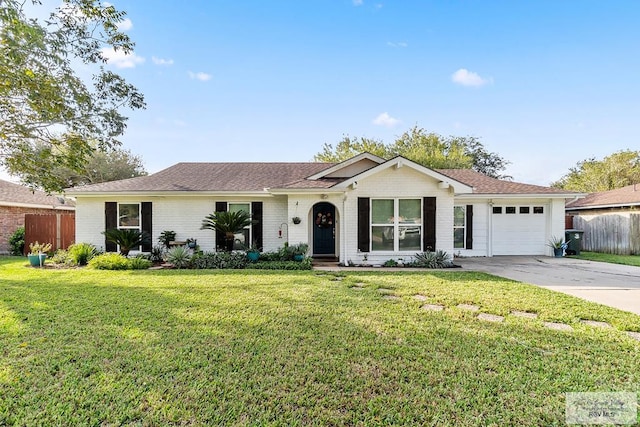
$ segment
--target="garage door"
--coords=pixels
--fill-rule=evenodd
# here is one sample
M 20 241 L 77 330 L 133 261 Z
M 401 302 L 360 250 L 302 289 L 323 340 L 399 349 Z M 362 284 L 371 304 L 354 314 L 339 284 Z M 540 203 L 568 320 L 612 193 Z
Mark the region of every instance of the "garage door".
M 493 255 L 543 255 L 547 253 L 546 243 L 547 215 L 547 205 L 494 205 L 492 217 L 492 239 Z

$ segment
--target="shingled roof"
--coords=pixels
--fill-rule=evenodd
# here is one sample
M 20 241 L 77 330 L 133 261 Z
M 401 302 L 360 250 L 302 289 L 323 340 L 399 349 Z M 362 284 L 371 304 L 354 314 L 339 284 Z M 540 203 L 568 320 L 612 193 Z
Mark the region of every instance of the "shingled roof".
M 299 163 L 241 163 L 179 163 L 151 175 L 122 180 L 84 186 L 67 190 L 69 194 L 89 192 L 173 192 L 177 191 L 194 192 L 202 191 L 241 192 L 262 191 L 266 188 L 283 188 L 334 165 L 330 163 L 317 163 L 313 162 Z
M 640 183 L 621 188 L 607 191 L 592 193 L 583 198 L 567 204 L 567 209 L 584 209 L 602 207 L 615 207 L 636 206 L 640 206 Z
M 74 210 L 75 203 L 71 200 L 60 197 L 48 195 L 41 191 L 31 189 L 27 187 L 9 182 L 4 180 L 0 180 L 0 206 L 19 206 L 40 208 L 59 209 Z
M 303 163 L 241 163 L 180 163 L 153 174 L 124 180 L 95 184 L 68 189 L 68 194 L 99 193 L 208 192 L 251 192 L 262 191 L 266 188 L 277 189 L 328 189 L 347 178 L 332 178 L 306 179 L 334 166 L 334 163 L 307 162 Z M 440 169 L 439 173 L 474 188 L 474 194 L 533 194 L 560 195 L 570 193 L 564 190 L 495 179 L 469 169 Z
M 473 194 L 531 194 L 558 195 L 575 193 L 570 191 L 555 188 L 496 179 L 470 169 L 437 169 L 440 173 L 470 186 L 474 188 Z

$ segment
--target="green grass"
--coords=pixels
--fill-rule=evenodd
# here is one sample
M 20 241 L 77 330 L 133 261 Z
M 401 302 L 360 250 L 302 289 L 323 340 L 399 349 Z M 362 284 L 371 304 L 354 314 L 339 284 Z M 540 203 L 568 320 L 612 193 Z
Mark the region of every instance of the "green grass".
M 523 426 L 564 425 L 564 393 L 574 391 L 639 391 L 640 382 L 640 343 L 629 338 L 622 330 L 640 330 L 640 317 L 547 290 L 483 274 L 454 271 L 422 272 L 346 272 L 338 275 L 313 272 L 241 271 L 151 271 L 43 270 L 25 267 L 25 259 L 0 258 L 0 425 L 519 425 Z M 503 325 L 485 322 L 454 306 L 460 303 L 476 303 L 486 312 L 507 315 Z M 425 312 L 413 297 L 417 292 L 448 307 L 444 312 Z M 541 325 L 546 320 L 568 322 L 576 329 L 572 332 L 551 331 Z M 615 328 L 606 330 L 578 323 L 584 318 L 610 322 Z M 513 309 L 538 312 L 538 320 L 521 319 L 507 314 Z M 379 288 L 386 288 L 402 298 L 396 301 L 382 299 Z M 364 283 L 363 291 L 351 288 Z
M 625 265 L 636 266 L 640 267 L 640 256 L 636 255 L 618 255 L 601 253 L 593 252 L 587 252 L 581 251 L 581 254 L 578 256 L 570 256 L 574 258 L 586 260 L 619 264 Z

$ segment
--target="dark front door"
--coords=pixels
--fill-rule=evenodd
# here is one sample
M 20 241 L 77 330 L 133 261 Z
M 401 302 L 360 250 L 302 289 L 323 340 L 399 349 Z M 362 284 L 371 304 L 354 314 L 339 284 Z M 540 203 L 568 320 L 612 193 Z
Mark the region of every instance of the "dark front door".
M 313 255 L 335 255 L 335 207 L 329 203 L 324 202 L 314 205 L 313 212 Z

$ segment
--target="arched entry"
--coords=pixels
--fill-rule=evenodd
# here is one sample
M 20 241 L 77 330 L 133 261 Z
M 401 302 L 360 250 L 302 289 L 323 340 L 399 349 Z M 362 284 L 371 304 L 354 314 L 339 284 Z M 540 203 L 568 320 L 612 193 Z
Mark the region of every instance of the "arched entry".
M 335 234 L 336 218 L 335 206 L 330 203 L 324 202 L 313 205 L 313 218 L 312 222 L 313 230 L 313 256 L 335 256 L 336 252 L 335 246 L 336 242 Z

